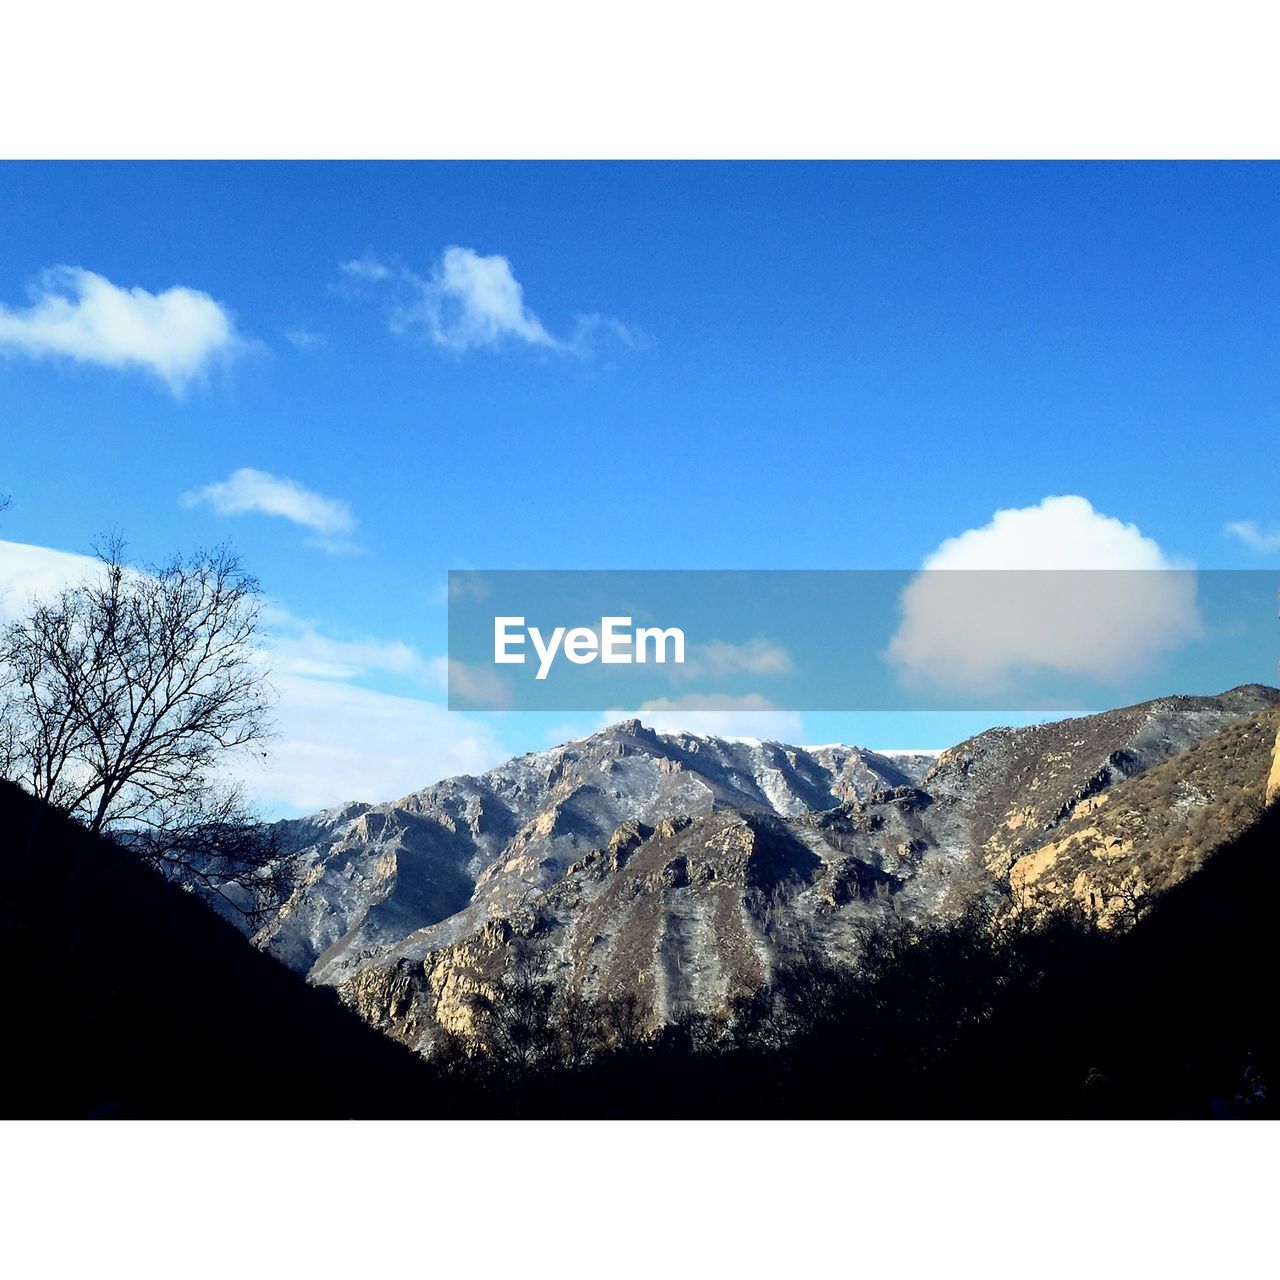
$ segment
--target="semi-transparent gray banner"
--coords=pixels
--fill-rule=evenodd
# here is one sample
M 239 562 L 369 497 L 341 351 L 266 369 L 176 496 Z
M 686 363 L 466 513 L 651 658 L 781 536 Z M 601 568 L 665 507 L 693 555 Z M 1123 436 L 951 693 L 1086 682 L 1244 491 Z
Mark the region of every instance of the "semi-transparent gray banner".
M 449 707 L 456 710 L 625 711 L 683 708 L 706 710 L 771 709 L 804 711 L 1097 708 L 1173 693 L 1212 693 L 1244 683 L 1276 683 L 1280 629 L 1275 612 L 1280 571 L 1177 570 L 525 571 L 454 571 L 449 578 Z

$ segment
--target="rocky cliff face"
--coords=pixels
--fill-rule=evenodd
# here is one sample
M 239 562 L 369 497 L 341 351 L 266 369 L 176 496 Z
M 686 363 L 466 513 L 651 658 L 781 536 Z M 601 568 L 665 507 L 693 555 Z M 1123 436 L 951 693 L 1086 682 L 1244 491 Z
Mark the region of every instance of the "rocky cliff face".
M 493 917 L 513 912 L 556 883 L 572 863 L 607 844 L 620 824 L 709 814 L 718 809 L 792 817 L 917 780 L 933 761 L 933 756 L 887 757 L 842 745 L 808 749 L 777 744 L 656 733 L 631 720 L 583 740 L 514 760 L 485 775 L 451 779 L 383 806 L 351 805 L 283 825 L 284 839 L 304 856 L 303 882 L 258 939 L 283 961 L 316 981 L 337 984 L 371 962 L 389 956 L 410 936 L 419 954 L 467 936 Z
M 1016 858 L 1009 871 L 1012 908 L 1037 914 L 1065 902 L 1075 903 L 1105 926 L 1138 921 L 1155 897 L 1200 868 L 1207 853 L 1252 826 L 1273 797 L 1268 780 L 1273 771 L 1280 712 L 1273 708 L 1229 725 L 1207 740 L 1117 786 L 1085 798 L 1034 847 Z
M 1262 810 L 1280 721 L 1280 692 L 1252 685 L 1214 698 L 1176 698 L 1026 729 L 988 731 L 934 758 L 892 759 L 848 747 L 803 748 L 654 733 L 632 721 L 555 750 L 521 758 L 481 778 L 454 779 L 389 805 L 331 811 L 288 828 L 311 864 L 307 881 L 264 934 L 268 946 L 319 981 L 333 983 L 368 1020 L 415 1047 L 425 1047 L 439 1026 L 467 1031 L 470 994 L 493 991 L 517 941 L 537 948 L 559 980 L 590 996 L 634 995 L 658 1022 L 691 1010 L 715 1013 L 768 980 L 775 967 L 806 948 L 855 959 L 864 933 L 887 915 L 947 914 L 983 895 L 1000 909 L 1037 913 L 1073 901 L 1108 925 L 1141 912 L 1148 897 L 1189 874 L 1217 839 Z
M 1211 698 L 1171 697 L 1091 716 L 1020 729 L 993 729 L 942 754 L 925 784 L 933 795 L 962 806 L 973 842 L 984 851 L 989 869 L 1004 876 L 1021 850 L 1068 819 L 1082 805 L 1110 787 L 1169 760 L 1235 722 L 1280 703 L 1280 692 L 1261 686 L 1245 686 Z
M 1280 798 L 1280 733 L 1278 731 L 1272 754 L 1271 766 L 1267 781 L 1265 793 L 1265 803 L 1269 805 Z

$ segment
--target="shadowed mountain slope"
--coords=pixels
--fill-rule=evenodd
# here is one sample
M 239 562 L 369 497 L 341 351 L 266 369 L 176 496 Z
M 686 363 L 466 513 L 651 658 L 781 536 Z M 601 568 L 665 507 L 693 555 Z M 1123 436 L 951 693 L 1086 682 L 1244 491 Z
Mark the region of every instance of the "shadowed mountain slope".
M 833 976 L 819 960 L 791 970 L 739 1011 L 735 1026 L 711 1048 L 698 1021 L 667 1027 L 643 1044 L 608 1054 L 579 1070 L 560 1070 L 526 1080 L 505 1102 L 525 1116 L 625 1118 L 1273 1118 L 1280 1075 L 1280 1022 L 1274 1009 L 1280 966 L 1274 935 L 1275 904 L 1280 893 L 1280 805 L 1273 804 L 1251 827 L 1206 856 L 1200 868 L 1164 894 L 1136 925 L 1104 932 L 1071 909 L 1034 929 L 991 930 L 981 915 L 909 929 L 881 928 L 873 962 L 856 975 Z
M 108 841 L 96 838 L 8 783 L 0 782 L 0 853 L 5 871 L 0 890 L 0 962 L 7 979 L 4 1114 L 13 1117 L 330 1117 L 432 1114 L 457 1103 L 438 1087 L 430 1067 L 344 1010 L 330 992 L 314 988 L 250 945 L 235 928 Z

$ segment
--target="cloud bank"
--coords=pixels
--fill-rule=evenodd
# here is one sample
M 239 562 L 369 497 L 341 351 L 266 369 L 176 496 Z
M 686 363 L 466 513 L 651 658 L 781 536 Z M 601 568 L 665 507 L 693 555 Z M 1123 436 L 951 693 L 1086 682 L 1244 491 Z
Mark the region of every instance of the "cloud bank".
M 384 641 L 372 637 L 340 638 L 329 635 L 314 623 L 297 617 L 276 603 L 263 612 L 273 670 L 278 673 L 309 678 L 344 681 L 373 676 L 391 676 L 438 691 L 444 687 L 444 659 L 427 659 L 413 646 L 401 641 Z
M 59 357 L 103 367 L 141 369 L 160 379 L 175 396 L 182 396 L 193 382 L 205 376 L 215 364 L 228 362 L 248 348 L 228 311 L 206 293 L 178 285 L 155 295 L 141 288 L 122 288 L 100 275 L 80 267 L 58 266 L 42 273 L 29 291 L 31 302 L 25 310 L 0 305 L 0 351 L 36 358 Z
M 452 775 L 483 773 L 511 755 L 488 727 L 425 699 L 389 694 L 339 681 L 283 674 L 272 681 L 281 696 L 275 712 L 277 735 L 264 762 L 251 768 L 245 781 L 250 792 L 265 804 L 305 813 L 353 799 L 382 803 Z
M 1098 512 L 1084 497 L 1070 495 L 1047 497 L 1034 507 L 998 510 L 988 524 L 944 541 L 924 562 L 924 569 L 903 591 L 901 622 L 885 654 L 907 687 L 996 695 L 1015 693 L 1020 683 L 1046 673 L 1102 682 L 1117 682 L 1148 670 L 1157 658 L 1201 635 L 1203 626 L 1196 600 L 1195 575 L 1136 527 Z
M 100 561 L 93 557 L 40 546 L 0 540 L 0 623 L 22 616 L 34 601 L 52 599 L 63 589 L 87 578 L 100 569 Z
M 280 695 L 275 714 L 277 735 L 265 759 L 247 763 L 246 786 L 262 803 L 304 813 L 353 799 L 379 802 L 398 797 L 440 779 L 460 773 L 481 773 L 510 755 L 487 725 L 452 712 L 428 698 L 367 687 L 367 682 L 391 681 L 394 687 L 438 692 L 444 688 L 445 659 L 426 657 L 407 642 L 366 637 L 339 639 L 275 606 L 267 616 L 272 683 Z

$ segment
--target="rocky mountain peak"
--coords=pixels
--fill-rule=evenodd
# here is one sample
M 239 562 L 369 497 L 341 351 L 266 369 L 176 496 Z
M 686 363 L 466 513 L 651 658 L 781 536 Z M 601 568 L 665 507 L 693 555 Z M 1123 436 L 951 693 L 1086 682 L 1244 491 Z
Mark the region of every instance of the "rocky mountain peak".
M 390 804 L 343 806 L 287 826 L 307 863 L 302 885 L 260 936 L 261 943 L 313 980 L 367 993 L 392 987 L 403 1005 L 405 973 L 484 985 L 513 937 L 535 935 L 567 980 L 594 994 L 627 988 L 664 1018 L 686 1008 L 706 1010 L 761 981 L 790 949 L 814 948 L 833 956 L 854 955 L 862 927 L 889 912 L 921 917 L 957 909 L 979 894 L 998 902 L 1016 888 L 1048 898 L 1067 893 L 1056 878 L 1035 874 L 1037 850 L 1064 839 L 1088 851 L 1097 813 L 1122 812 L 1108 797 L 1231 727 L 1274 715 L 1280 691 L 1245 685 L 1216 698 L 1178 697 L 1029 727 L 992 729 L 943 752 L 888 756 L 837 743 L 819 747 L 654 731 L 633 718 L 563 745 L 514 759 L 483 775 L 443 780 Z M 1252 803 L 1261 805 L 1277 727 L 1269 722 L 1232 749 L 1236 769 L 1259 771 Z M 1226 788 L 1195 783 L 1176 793 L 1182 814 L 1225 804 Z M 421 996 L 414 1034 L 430 1036 L 432 997 Z M 368 976 L 389 966 L 400 975 L 388 986 Z M 1117 849 L 1134 849 L 1132 834 L 1119 834 Z M 1260 763 L 1260 735 L 1267 737 L 1266 768 Z M 1060 849 L 1053 865 L 1075 865 Z

